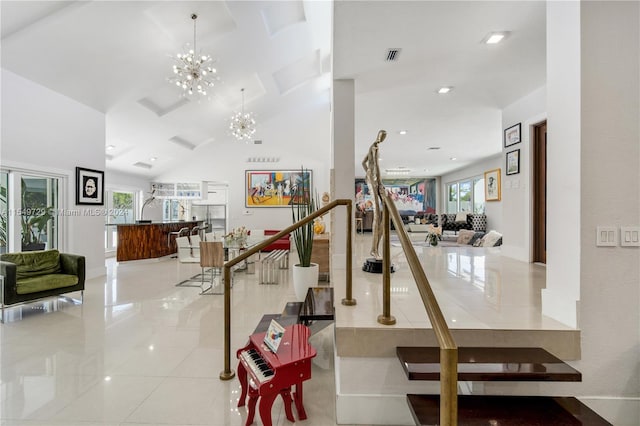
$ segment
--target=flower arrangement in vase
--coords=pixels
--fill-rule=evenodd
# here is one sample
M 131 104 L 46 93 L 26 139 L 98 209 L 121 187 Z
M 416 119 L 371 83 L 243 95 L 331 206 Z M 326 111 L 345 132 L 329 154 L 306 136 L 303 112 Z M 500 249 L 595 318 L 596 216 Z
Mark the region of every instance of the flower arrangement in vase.
M 225 245 L 230 246 L 234 245 L 241 248 L 245 247 L 247 242 L 248 236 L 248 230 L 243 226 L 236 228 L 232 229 L 229 233 L 224 236 L 225 241 Z

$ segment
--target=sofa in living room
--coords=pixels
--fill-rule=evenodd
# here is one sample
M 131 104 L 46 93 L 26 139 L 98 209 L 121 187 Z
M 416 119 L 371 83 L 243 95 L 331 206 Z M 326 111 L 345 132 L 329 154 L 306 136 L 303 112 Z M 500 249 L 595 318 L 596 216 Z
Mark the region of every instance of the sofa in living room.
M 454 214 L 442 214 L 440 215 L 432 213 L 427 214 L 419 212 L 416 216 L 420 221 L 420 223 L 408 223 L 408 230 L 411 232 L 427 232 L 427 225 L 432 224 L 441 227 L 442 231 L 450 231 L 457 232 L 463 229 L 479 232 L 486 232 L 487 222 L 486 214 L 470 213 L 465 212 Z
M 485 214 L 461 212 L 462 213 L 450 214 L 442 214 L 440 217 L 440 225 L 443 231 L 452 231 L 457 232 L 462 229 L 477 231 L 482 232 L 486 232 L 487 220 Z
M 6 253 L 0 256 L 0 274 L 3 278 L 0 303 L 2 311 L 1 321 L 4 321 L 4 307 L 29 302 L 48 297 L 58 296 L 62 294 L 78 291 L 83 292 L 85 284 L 85 256 L 61 253 L 57 250 Z

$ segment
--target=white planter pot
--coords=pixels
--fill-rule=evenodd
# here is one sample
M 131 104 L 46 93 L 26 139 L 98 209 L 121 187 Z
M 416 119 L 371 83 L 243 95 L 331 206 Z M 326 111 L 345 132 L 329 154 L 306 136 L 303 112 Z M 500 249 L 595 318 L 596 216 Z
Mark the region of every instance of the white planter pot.
M 297 301 L 304 301 L 308 288 L 318 286 L 319 270 L 318 264 L 312 263 L 309 267 L 303 267 L 298 264 L 293 265 L 293 285 Z

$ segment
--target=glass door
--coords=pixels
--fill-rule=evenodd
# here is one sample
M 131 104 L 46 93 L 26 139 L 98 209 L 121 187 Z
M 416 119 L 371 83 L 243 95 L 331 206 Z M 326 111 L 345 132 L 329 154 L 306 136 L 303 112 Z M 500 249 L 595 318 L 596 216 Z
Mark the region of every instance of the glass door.
M 0 254 L 8 251 L 9 230 L 8 221 L 8 172 L 0 172 Z
M 26 251 L 50 249 L 58 247 L 58 195 L 59 187 L 57 178 L 22 175 L 21 180 L 20 214 L 21 234 L 21 245 L 22 251 Z

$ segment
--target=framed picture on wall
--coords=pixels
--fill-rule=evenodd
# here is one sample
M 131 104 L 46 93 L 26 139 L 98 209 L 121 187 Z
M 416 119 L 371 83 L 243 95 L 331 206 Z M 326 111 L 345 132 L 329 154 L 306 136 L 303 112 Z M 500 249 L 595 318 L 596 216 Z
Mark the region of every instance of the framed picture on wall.
M 245 207 L 285 207 L 295 204 L 299 204 L 308 201 L 311 195 L 312 181 L 312 171 L 307 169 L 302 170 L 245 170 Z M 297 192 L 300 187 L 301 191 Z
M 520 166 L 519 155 L 520 151 L 519 149 L 511 151 L 506 154 L 506 175 L 511 175 L 519 173 L 519 164 Z
M 104 172 L 96 170 L 76 167 L 76 205 L 104 205 Z
M 501 169 L 496 169 L 490 170 L 484 173 L 485 197 L 485 201 L 500 201 L 501 197 L 501 184 L 500 180 L 501 174 Z
M 504 146 L 505 148 L 518 143 L 521 142 L 521 123 L 518 123 L 504 130 Z

